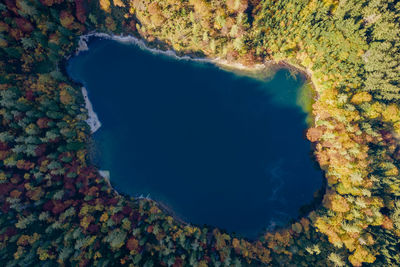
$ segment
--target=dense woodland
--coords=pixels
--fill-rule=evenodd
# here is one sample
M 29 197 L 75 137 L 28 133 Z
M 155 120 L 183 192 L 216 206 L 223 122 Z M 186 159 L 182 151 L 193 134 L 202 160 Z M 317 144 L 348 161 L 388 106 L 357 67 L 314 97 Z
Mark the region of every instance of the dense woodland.
M 348 1 L 324 0 L 41 0 L 1 0 L 0 5 L 0 260 L 8 266 L 52 266 L 57 265 L 101 266 L 116 265 L 141 266 L 240 266 L 244 265 L 301 266 L 397 266 L 400 261 L 400 145 L 400 2 L 392 0 Z M 309 73 L 318 97 L 313 106 L 313 122 L 307 133 L 308 140 L 315 142 L 315 155 L 326 176 L 327 184 L 321 205 L 285 228 L 265 233 L 256 241 L 250 241 L 214 228 L 181 224 L 164 212 L 151 200 L 131 198 L 117 194 L 87 159 L 87 142 L 90 134 L 80 86 L 73 83 L 64 71 L 66 58 L 77 50 L 79 36 L 91 31 L 133 35 L 144 39 L 152 46 L 174 50 L 178 53 L 221 59 L 246 66 L 283 61 Z

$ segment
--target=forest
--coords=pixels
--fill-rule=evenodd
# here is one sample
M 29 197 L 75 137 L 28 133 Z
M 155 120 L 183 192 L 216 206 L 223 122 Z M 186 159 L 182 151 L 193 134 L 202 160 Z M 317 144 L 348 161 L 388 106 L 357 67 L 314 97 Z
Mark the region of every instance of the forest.
M 30 0 L 1 0 L 0 8 L 0 261 L 10 266 L 185 266 L 397 266 L 400 259 L 400 2 L 393 0 L 319 0 Z M 315 155 L 326 176 L 326 190 L 321 203 L 286 227 L 265 233 L 253 242 L 215 228 L 182 224 L 163 211 L 156 202 L 117 194 L 89 162 L 87 144 L 90 134 L 81 88 L 65 74 L 65 61 L 77 50 L 79 37 L 92 31 L 120 35 L 132 35 L 143 39 L 150 46 L 162 49 L 172 49 L 181 55 L 193 55 L 240 64 L 249 68 L 256 65 L 284 62 L 310 74 L 317 96 L 312 108 L 312 122 L 306 137 L 315 144 Z

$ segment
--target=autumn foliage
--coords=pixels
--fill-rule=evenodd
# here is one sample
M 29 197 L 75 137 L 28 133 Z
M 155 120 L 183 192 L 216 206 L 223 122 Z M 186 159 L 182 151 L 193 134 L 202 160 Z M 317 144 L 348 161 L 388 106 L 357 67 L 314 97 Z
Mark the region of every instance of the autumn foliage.
M 73 1 L 57 0 L 4 0 L 0 5 L 0 257 L 7 266 L 104 266 L 112 264 L 136 266 L 238 266 L 247 264 L 281 266 L 396 266 L 400 261 L 400 180 L 399 176 L 400 148 L 399 67 L 400 63 L 400 27 L 398 21 L 400 6 L 396 1 L 361 1 L 231 0 L 223 1 L 189 0 L 77 0 Z M 315 146 L 314 154 L 325 174 L 326 184 L 320 195 L 321 202 L 317 203 L 297 220 L 280 229 L 270 229 L 253 242 L 215 228 L 181 224 L 170 216 L 154 201 L 147 199 L 134 199 L 118 194 L 88 161 L 87 144 L 90 133 L 80 87 L 64 73 L 62 63 L 77 49 L 79 36 L 90 31 L 135 35 L 161 49 L 172 49 L 181 54 L 188 53 L 224 61 L 251 69 L 254 65 L 284 62 L 307 73 L 315 91 L 312 107 L 311 124 L 305 135 Z

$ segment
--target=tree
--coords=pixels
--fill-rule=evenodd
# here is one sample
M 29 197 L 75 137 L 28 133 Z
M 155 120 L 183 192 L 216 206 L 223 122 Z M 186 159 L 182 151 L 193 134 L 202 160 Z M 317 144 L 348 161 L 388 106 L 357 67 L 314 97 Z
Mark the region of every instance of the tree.
M 330 252 L 328 259 L 333 263 L 335 267 L 341 267 L 346 265 L 342 258 L 342 257 L 337 254 L 332 252 L 331 254 Z

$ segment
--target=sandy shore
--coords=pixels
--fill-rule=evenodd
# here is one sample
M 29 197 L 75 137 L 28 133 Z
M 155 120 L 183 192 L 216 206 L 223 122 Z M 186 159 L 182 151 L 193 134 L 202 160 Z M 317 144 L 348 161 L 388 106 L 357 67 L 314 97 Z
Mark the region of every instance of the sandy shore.
M 92 133 L 96 132 L 101 126 L 101 123 L 96 113 L 94 112 L 92 104 L 89 99 L 88 94 L 88 93 L 85 87 L 82 87 L 82 94 L 84 98 L 85 102 L 85 107 L 88 111 L 88 118 L 86 121 L 90 128 Z

